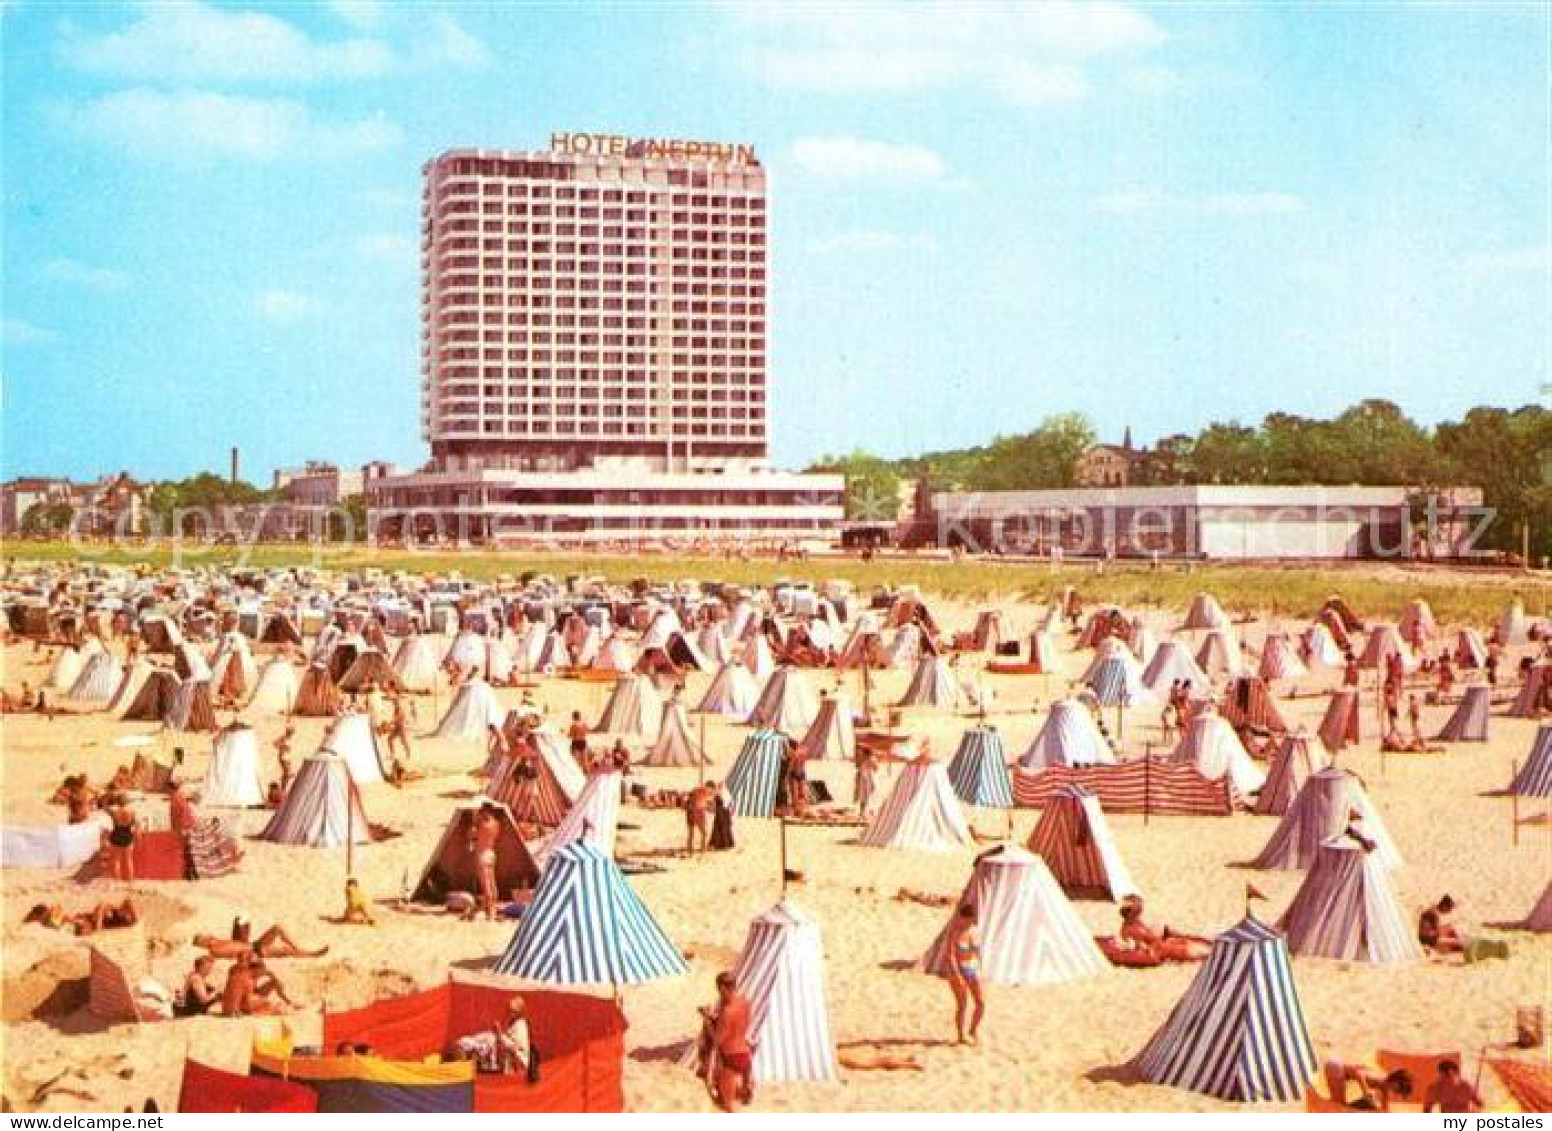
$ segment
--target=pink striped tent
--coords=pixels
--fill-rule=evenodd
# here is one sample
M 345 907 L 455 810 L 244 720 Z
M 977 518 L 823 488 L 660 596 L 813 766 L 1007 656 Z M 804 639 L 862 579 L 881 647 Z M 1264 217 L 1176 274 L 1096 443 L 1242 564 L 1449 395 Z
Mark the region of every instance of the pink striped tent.
M 1272 760 L 1266 781 L 1256 799 L 1254 810 L 1257 814 L 1282 816 L 1288 809 L 1310 776 L 1329 765 L 1330 758 L 1318 743 L 1312 744 L 1303 731 L 1284 735 Z
M 1321 845 L 1352 827 L 1375 844 L 1375 856 L 1389 867 L 1399 867 L 1402 859 L 1381 818 L 1358 777 L 1347 771 L 1331 767 L 1312 773 L 1250 867 L 1277 870 L 1304 869 L 1313 863 Z
M 960 803 L 954 792 L 943 763 L 918 758 L 904 766 L 889 795 L 861 836 L 860 843 L 867 846 L 937 852 L 973 847 L 973 840 Z
M 1297 893 L 1276 926 L 1285 933 L 1291 954 L 1379 964 L 1417 961 L 1423 954 L 1400 907 L 1388 870 L 1377 852 L 1368 852 L 1352 840 L 1341 836 L 1320 845 L 1312 865 Z
M 535 732 L 528 736 L 536 755 L 528 759 L 502 755 L 492 775 L 487 790 L 490 797 L 508 807 L 517 821 L 552 827 L 558 826 L 585 786 L 584 775 L 558 737 Z

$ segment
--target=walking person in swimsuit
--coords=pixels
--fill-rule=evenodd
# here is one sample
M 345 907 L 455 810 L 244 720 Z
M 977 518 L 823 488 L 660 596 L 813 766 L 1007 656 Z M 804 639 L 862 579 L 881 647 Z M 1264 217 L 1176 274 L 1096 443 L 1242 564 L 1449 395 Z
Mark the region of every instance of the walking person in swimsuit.
M 984 1017 L 985 1006 L 981 980 L 981 949 L 976 925 L 977 913 L 972 904 L 961 904 L 949 934 L 949 965 L 948 980 L 955 999 L 956 1010 L 955 1019 L 958 1043 L 978 1044 L 978 1027 Z M 970 1012 L 967 1043 L 966 1013 L 968 1008 Z

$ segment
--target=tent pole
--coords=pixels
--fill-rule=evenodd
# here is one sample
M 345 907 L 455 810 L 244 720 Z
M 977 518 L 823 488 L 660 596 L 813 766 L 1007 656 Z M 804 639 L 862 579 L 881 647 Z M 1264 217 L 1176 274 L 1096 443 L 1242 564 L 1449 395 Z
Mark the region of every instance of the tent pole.
M 698 784 L 704 785 L 706 780 L 706 764 L 707 760 L 706 747 L 706 712 L 702 711 L 700 715 L 700 748 L 697 760 L 698 770 Z
M 347 880 L 353 876 L 353 858 L 354 836 L 353 820 L 354 804 L 354 783 L 347 766 L 345 770 L 347 785 L 346 795 L 347 807 L 346 821 L 347 829 Z
M 1511 841 L 1513 845 L 1517 846 L 1519 842 L 1518 833 L 1519 824 L 1518 809 L 1518 792 L 1511 790 Z M 1518 775 L 1517 760 L 1511 760 L 1511 784 Z
M 787 878 L 788 874 L 787 861 L 787 820 L 784 815 L 780 820 L 780 855 L 781 877 L 781 895 L 784 900 L 787 890 Z
M 1145 781 L 1143 822 L 1146 827 L 1150 822 L 1151 796 L 1151 757 L 1152 743 L 1145 743 L 1144 752 L 1145 767 L 1144 774 Z

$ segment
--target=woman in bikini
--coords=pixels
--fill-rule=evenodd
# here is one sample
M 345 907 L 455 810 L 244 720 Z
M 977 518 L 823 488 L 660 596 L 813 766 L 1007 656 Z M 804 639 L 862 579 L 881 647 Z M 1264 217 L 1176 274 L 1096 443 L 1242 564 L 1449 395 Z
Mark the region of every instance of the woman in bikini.
M 973 1004 L 968 1029 L 968 1044 L 978 1044 L 978 1029 L 984 1015 L 985 1007 L 980 975 L 981 949 L 976 926 L 977 914 L 973 905 L 961 904 L 949 934 L 949 969 L 947 978 L 955 999 L 955 1018 L 958 1043 L 967 1043 L 966 1012 Z
M 138 833 L 138 819 L 128 805 L 120 802 L 110 810 L 111 826 L 103 835 L 103 845 L 107 849 L 113 878 L 131 884 L 135 880 L 133 853 Z

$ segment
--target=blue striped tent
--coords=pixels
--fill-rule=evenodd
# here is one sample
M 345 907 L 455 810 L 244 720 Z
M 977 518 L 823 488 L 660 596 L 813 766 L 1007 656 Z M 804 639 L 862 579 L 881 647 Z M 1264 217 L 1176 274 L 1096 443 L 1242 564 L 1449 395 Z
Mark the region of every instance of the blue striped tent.
M 546 865 L 532 903 L 507 948 L 494 965 L 495 972 L 553 985 L 629 985 L 686 973 L 685 961 L 609 857 L 589 842 L 575 841 L 556 850 Z
M 1107 640 L 1099 656 L 1086 674 L 1084 680 L 1100 705 L 1105 707 L 1126 706 L 1138 706 L 1154 702 L 1156 698 L 1144 682 L 1142 668 L 1123 643 L 1117 640 Z
M 786 740 L 779 732 L 762 727 L 749 735 L 727 777 L 726 787 L 732 799 L 732 809 L 738 816 L 770 818 L 774 815 L 780 789 L 781 766 L 786 749 Z
M 1552 796 L 1552 724 L 1544 724 L 1538 729 L 1528 758 L 1524 766 L 1519 770 L 1509 788 L 1509 792 L 1515 795 L 1547 798 Z
M 1136 1065 L 1144 1080 L 1241 1102 L 1296 1101 L 1318 1068 L 1292 975 L 1287 946 L 1282 935 L 1249 915 L 1240 924 L 1218 936 L 1204 966 L 1170 1016 L 1137 1057 Z
M 1003 740 L 996 729 L 978 726 L 966 730 L 948 768 L 948 774 L 955 793 L 964 803 L 991 808 L 1011 809 L 1013 805 L 1010 774 L 1006 762 Z

